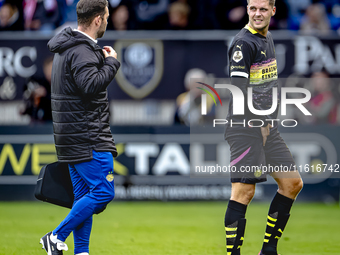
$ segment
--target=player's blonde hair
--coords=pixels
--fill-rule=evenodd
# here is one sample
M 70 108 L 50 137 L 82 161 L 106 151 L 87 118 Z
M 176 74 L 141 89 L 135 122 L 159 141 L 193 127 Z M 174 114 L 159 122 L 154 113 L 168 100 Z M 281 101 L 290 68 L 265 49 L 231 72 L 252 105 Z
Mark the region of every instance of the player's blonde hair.
M 275 5 L 275 1 L 277 0 L 268 0 L 270 5 L 270 6 L 274 7 Z M 247 0 L 247 4 L 249 4 L 249 1 L 251 0 Z

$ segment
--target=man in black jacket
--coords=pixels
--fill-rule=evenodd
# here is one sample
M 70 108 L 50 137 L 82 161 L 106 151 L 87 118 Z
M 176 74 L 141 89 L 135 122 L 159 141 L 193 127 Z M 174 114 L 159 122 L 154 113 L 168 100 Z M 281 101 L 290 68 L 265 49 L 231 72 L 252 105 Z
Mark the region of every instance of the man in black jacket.
M 73 232 L 75 248 L 74 254 L 89 255 L 89 241 L 92 224 L 92 216 L 104 210 L 106 206 L 114 197 L 113 168 L 113 157 L 118 156 L 109 125 L 109 106 L 107 92 L 107 87 L 114 78 L 120 64 L 117 59 L 117 54 L 111 47 L 105 46 L 102 50 L 97 44 L 97 38 L 101 38 L 105 32 L 109 15 L 107 0 L 80 0 L 77 5 L 78 29 L 66 28 L 50 40 L 48 44 L 49 49 L 55 54 L 53 63 L 51 93 L 53 123 L 55 144 L 59 162 L 68 162 L 74 193 L 74 202 L 72 210 L 56 229 L 41 238 L 43 247 L 49 255 L 61 254 L 68 249 L 64 242 L 71 232 Z

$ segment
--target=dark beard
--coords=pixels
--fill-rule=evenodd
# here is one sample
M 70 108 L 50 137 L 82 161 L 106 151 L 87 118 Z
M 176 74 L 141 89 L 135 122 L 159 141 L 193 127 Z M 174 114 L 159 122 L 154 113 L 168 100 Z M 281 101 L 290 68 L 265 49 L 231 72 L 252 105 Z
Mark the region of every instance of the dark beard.
M 105 32 L 105 30 L 100 30 L 102 31 L 98 31 L 97 34 L 97 38 L 102 38 Z

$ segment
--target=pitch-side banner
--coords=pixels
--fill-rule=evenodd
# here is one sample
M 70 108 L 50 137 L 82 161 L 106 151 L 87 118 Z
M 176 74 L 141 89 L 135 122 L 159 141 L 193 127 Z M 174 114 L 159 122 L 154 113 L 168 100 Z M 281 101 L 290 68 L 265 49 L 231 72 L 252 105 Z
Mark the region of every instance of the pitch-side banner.
M 116 199 L 157 199 L 161 200 L 212 199 L 228 199 L 230 195 L 230 184 L 228 171 L 222 171 L 222 166 L 229 166 L 229 147 L 223 138 L 223 133 L 219 132 L 207 134 L 191 143 L 189 131 L 187 127 L 157 128 L 140 128 L 140 133 L 135 132 L 139 128 L 118 128 L 112 127 L 119 155 L 114 161 L 116 192 Z M 306 186 L 305 199 L 323 199 L 336 191 L 335 198 L 337 200 L 339 181 L 338 177 L 340 172 L 338 160 L 340 149 L 339 127 L 323 126 L 315 127 L 299 127 L 292 131 L 284 130 L 282 134 L 294 158 Z M 26 127 L 0 127 L 0 190 L 9 185 L 34 185 L 41 167 L 46 164 L 56 161 L 56 157 L 52 133 L 47 132 L 46 127 L 37 127 L 28 131 Z M 255 198 L 264 198 L 266 189 L 273 187 L 274 180 L 269 177 L 266 185 L 260 185 Z M 7 194 L 1 194 L 0 199 L 4 199 Z M 321 188 L 316 194 L 311 193 Z
M 220 77 L 228 77 L 228 59 L 227 55 L 228 47 L 233 37 L 229 36 L 216 38 L 210 40 L 203 34 L 199 37 L 191 38 L 159 39 L 156 33 L 148 39 L 133 38 L 116 40 L 114 36 L 111 40 L 109 35 L 98 41 L 100 46 L 111 45 L 117 50 L 119 59 L 122 65 L 113 85 L 109 87 L 109 99 L 174 99 L 181 93 L 185 91 L 184 83 L 185 75 L 190 69 L 197 68 L 202 69 L 209 78 Z M 47 48 L 48 38 L 38 39 L 34 36 L 21 38 L 17 36 L 12 38 L 7 35 L 0 38 L 0 101 L 23 100 L 24 85 L 27 85 L 32 77 L 44 77 L 43 64 L 45 59 L 52 55 Z M 275 41 L 279 77 L 283 78 L 292 75 L 307 77 L 314 72 L 324 70 L 334 77 L 340 77 L 340 38 L 327 39 L 310 36 L 297 36 L 284 39 L 280 36 Z

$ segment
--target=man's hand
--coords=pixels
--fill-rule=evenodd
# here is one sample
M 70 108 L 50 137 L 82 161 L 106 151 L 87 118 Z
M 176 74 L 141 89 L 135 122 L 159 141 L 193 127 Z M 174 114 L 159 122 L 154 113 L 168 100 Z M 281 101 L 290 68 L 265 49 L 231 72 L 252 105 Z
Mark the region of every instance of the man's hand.
M 108 46 L 104 46 L 103 49 L 103 51 L 105 58 L 109 57 L 113 57 L 117 59 L 117 54 L 116 52 L 112 47 Z
M 272 125 L 269 124 L 265 127 L 261 127 L 261 132 L 263 139 L 263 146 L 265 146 L 267 139 L 268 135 L 269 137 L 270 132 L 270 128 L 272 128 Z

